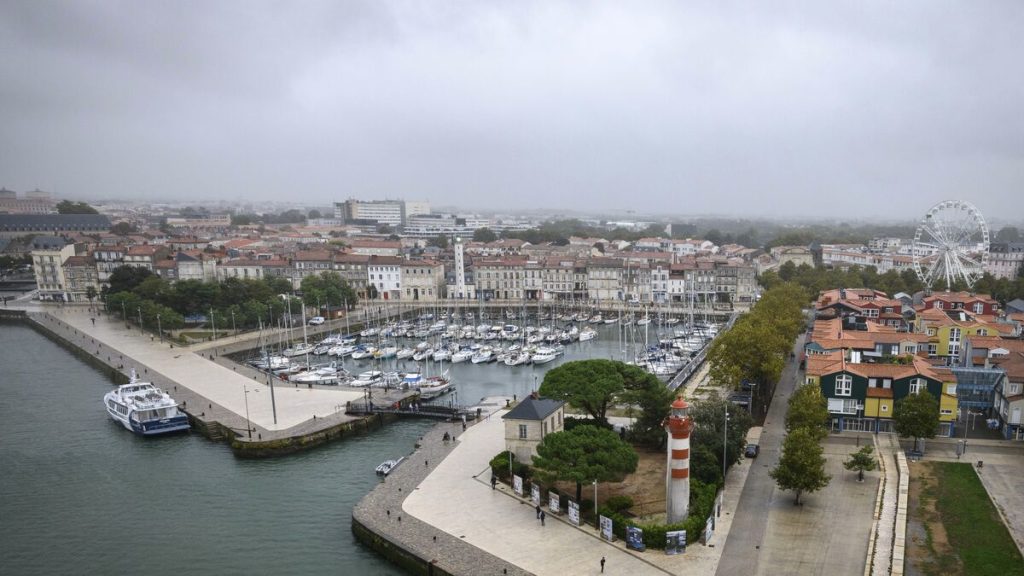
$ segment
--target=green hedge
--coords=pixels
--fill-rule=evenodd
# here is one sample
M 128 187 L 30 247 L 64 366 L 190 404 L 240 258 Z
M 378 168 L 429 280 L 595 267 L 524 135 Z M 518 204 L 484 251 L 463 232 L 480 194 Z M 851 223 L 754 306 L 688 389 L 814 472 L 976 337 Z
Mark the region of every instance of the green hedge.
M 691 480 L 691 485 L 689 513 L 687 519 L 683 522 L 669 525 L 659 524 L 640 524 L 607 506 L 600 507 L 599 513 L 613 520 L 613 533 L 622 540 L 626 537 L 626 528 L 631 525 L 642 529 L 645 547 L 655 549 L 664 549 L 666 541 L 666 532 L 671 531 L 686 530 L 688 543 L 696 542 L 703 532 L 707 519 L 713 512 L 717 489 L 714 485 L 708 485 L 696 480 Z

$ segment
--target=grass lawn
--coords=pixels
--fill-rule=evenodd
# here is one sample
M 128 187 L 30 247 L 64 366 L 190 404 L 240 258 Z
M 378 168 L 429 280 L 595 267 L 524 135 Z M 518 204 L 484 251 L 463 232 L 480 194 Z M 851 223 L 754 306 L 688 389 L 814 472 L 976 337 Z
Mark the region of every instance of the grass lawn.
M 964 463 L 942 462 L 929 462 L 936 481 L 926 488 L 929 497 L 934 497 L 934 505 L 947 536 L 949 545 L 961 561 L 963 575 L 1000 576 L 1024 575 L 1024 561 L 971 465 Z

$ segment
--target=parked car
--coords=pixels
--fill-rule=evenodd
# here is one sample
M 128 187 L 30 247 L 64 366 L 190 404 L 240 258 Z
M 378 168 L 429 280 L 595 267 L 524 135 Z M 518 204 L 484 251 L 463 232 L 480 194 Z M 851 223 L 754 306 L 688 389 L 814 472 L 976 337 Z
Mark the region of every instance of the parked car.
M 744 454 L 746 458 L 756 458 L 759 453 L 759 445 L 752 443 L 746 446 Z
M 316 316 L 309 319 L 308 322 L 309 325 L 321 325 L 325 323 L 325 318 L 321 316 Z

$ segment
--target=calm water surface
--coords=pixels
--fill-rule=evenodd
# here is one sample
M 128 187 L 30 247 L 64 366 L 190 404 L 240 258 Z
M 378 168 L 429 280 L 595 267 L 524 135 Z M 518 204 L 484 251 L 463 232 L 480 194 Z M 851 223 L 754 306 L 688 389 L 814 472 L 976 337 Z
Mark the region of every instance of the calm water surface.
M 183 569 L 213 574 L 397 574 L 402 573 L 356 543 L 350 532 L 351 509 L 378 481 L 372 469 L 383 460 L 410 453 L 417 439 L 434 425 L 429 421 L 404 420 L 362 437 L 349 439 L 294 456 L 267 460 L 238 460 L 226 445 L 210 442 L 197 435 L 142 439 L 110 420 L 102 406 L 102 395 L 114 385 L 102 374 L 30 328 L 20 324 L 0 324 L 0 573 L 16 575 L 43 574 L 112 574 L 117 573 L 180 574 Z M 605 326 L 598 340 L 569 346 L 565 358 L 536 368 L 462 364 L 451 367 L 463 403 L 473 403 L 485 395 L 526 395 L 547 370 L 570 358 L 622 357 L 615 327 Z

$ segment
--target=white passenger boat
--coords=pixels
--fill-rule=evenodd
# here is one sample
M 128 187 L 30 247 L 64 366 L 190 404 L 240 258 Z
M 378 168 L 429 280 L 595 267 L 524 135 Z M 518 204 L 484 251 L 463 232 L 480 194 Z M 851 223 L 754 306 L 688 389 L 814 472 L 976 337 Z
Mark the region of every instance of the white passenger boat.
M 166 393 L 149 382 L 139 382 L 133 369 L 129 384 L 122 385 L 104 395 L 104 404 L 110 417 L 121 424 L 127 429 L 139 435 L 149 436 L 188 430 L 189 424 L 187 415 L 178 410 L 177 403 Z

